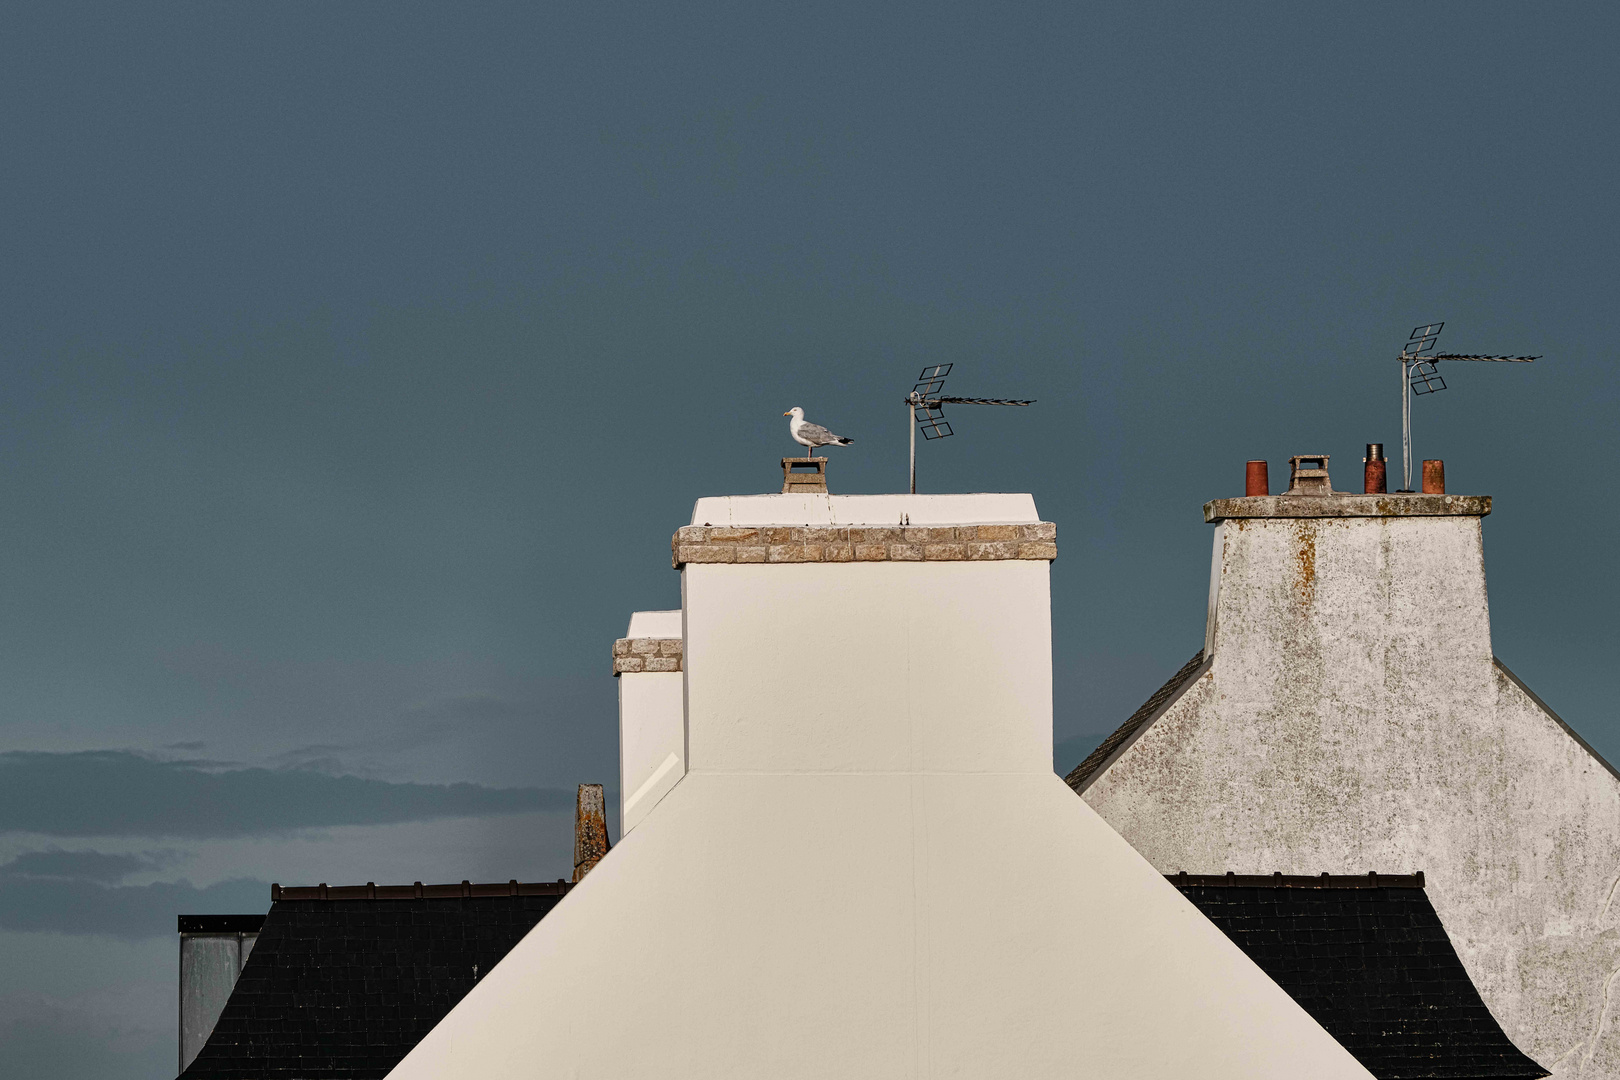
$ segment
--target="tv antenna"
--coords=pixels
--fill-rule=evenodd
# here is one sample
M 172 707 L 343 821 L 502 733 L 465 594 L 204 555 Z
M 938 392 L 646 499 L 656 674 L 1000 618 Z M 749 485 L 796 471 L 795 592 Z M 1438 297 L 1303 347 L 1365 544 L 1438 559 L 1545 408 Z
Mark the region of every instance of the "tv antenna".
M 1402 381 L 1403 492 L 1411 492 L 1411 405 L 1413 396 L 1447 389 L 1437 367 L 1438 361 L 1515 362 L 1532 362 L 1541 356 L 1476 355 L 1472 354 L 1439 354 L 1432 351 L 1445 322 L 1437 322 L 1415 327 L 1399 356 L 1402 367 Z
M 916 432 L 920 426 L 927 441 L 947 437 L 953 434 L 952 427 L 942 416 L 942 406 L 946 404 L 965 404 L 1015 406 L 1030 406 L 1035 400 L 996 399 L 943 396 L 939 393 L 954 364 L 946 363 L 923 369 L 913 390 L 905 399 L 913 421 L 910 430 L 910 494 L 916 494 Z

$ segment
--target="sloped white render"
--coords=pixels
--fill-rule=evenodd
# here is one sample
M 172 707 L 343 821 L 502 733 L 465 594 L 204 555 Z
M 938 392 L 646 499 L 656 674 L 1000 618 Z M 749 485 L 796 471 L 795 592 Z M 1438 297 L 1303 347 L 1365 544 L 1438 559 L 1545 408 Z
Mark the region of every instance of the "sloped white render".
M 1525 1053 L 1561 1077 L 1620 1077 L 1620 1036 L 1616 1032 L 1620 963 L 1620 783 L 1610 769 L 1494 659 L 1491 644 L 1480 527 L 1488 498 L 1336 496 L 1219 500 L 1205 509 L 1217 524 L 1208 634 L 1213 659 L 1168 708 L 1082 789 L 1083 798 L 1161 871 L 1310 874 L 1425 871 L 1428 893 L 1467 969 L 1503 1029 Z
M 401 1080 L 524 1077 L 922 1077 L 1363 1078 L 1370 1075 L 1051 772 L 1051 658 L 1048 562 L 1022 556 L 1000 560 L 688 564 L 683 572 L 689 773 L 393 1072 Z M 730 499 L 730 522 L 805 524 L 774 502 Z M 1005 497 L 957 496 L 957 520 L 982 521 Z M 883 513 L 917 520 L 926 502 L 897 499 Z M 716 522 L 706 499 L 694 521 Z
M 629 833 L 685 775 L 684 676 L 681 671 L 638 671 L 619 674 L 621 836 Z M 678 610 L 633 613 L 626 637 L 631 640 L 682 638 L 682 612 Z

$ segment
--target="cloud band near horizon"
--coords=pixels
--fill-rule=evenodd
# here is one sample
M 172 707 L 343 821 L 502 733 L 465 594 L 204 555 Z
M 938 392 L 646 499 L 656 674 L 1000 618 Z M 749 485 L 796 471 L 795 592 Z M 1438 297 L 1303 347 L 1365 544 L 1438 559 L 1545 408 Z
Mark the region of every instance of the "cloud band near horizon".
M 428 784 L 331 775 L 306 769 L 213 769 L 196 762 L 156 760 L 126 749 L 58 753 L 31 751 L 0 752 L 0 832 L 25 832 L 64 837 L 125 836 L 221 839 L 337 826 L 390 824 L 455 817 L 476 817 L 573 808 L 574 792 L 547 788 L 492 788 L 470 783 Z

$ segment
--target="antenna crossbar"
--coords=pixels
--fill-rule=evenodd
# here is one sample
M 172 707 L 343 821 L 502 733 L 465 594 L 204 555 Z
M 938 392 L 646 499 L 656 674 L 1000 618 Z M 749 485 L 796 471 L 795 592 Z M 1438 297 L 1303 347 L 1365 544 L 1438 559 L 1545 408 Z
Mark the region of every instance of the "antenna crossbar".
M 1027 406 L 1035 403 L 1034 399 L 1025 400 L 1019 399 L 998 399 L 955 397 L 924 398 L 920 404 L 932 405 L 939 404 L 971 404 L 1013 406 Z
M 1541 358 L 1541 355 L 1531 356 L 1452 354 L 1436 354 L 1422 357 L 1423 361 L 1474 361 L 1497 362 L 1531 362 Z
M 1411 403 L 1413 396 L 1431 393 L 1446 389 L 1446 383 L 1439 373 L 1438 361 L 1526 363 L 1542 358 L 1527 355 L 1457 354 L 1439 354 L 1432 351 L 1445 322 L 1436 322 L 1414 328 L 1398 357 L 1402 371 L 1402 435 L 1404 491 L 1411 491 Z
M 925 441 L 949 437 L 954 432 L 943 416 L 942 406 L 946 404 L 967 404 L 1023 407 L 1035 404 L 1034 399 L 1001 399 L 942 396 L 941 392 L 945 379 L 953 368 L 953 364 L 939 364 L 924 369 L 912 391 L 904 398 L 914 422 L 910 428 L 910 493 L 916 494 L 916 430 L 922 429 Z

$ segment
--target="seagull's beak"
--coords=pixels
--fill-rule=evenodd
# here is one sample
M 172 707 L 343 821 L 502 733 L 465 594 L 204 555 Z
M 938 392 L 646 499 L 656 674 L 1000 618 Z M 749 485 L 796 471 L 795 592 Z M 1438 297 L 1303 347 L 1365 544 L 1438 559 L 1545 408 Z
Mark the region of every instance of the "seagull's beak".
M 786 416 L 791 415 L 791 410 L 790 411 L 786 411 L 781 415 Z

